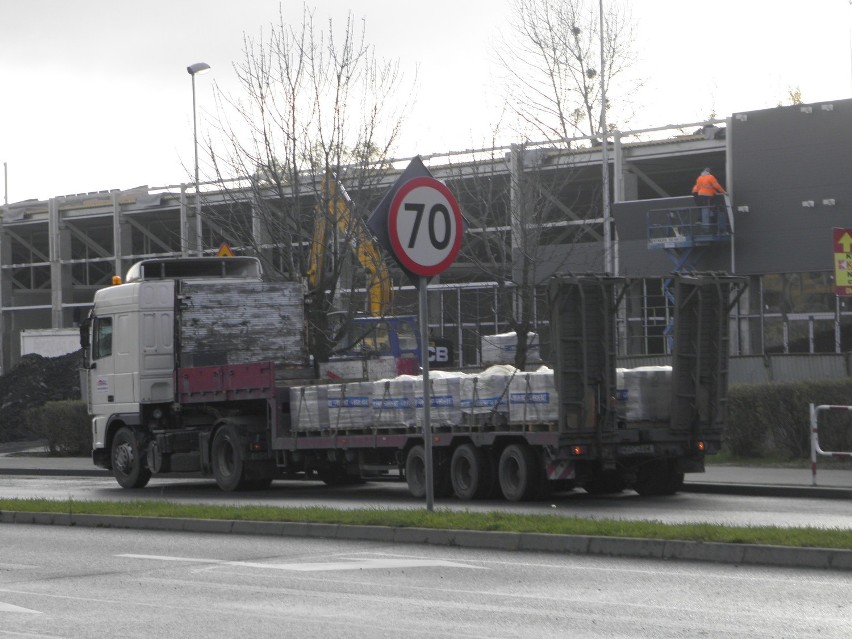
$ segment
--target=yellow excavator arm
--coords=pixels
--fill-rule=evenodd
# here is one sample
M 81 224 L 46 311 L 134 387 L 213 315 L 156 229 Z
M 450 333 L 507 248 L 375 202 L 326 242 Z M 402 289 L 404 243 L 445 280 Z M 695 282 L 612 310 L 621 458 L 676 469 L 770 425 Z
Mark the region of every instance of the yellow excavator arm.
M 331 170 L 327 170 L 321 184 L 321 194 L 316 206 L 316 214 L 307 274 L 309 285 L 313 290 L 321 283 L 326 251 L 329 245 L 328 233 L 331 227 L 336 225 L 348 240 L 359 262 L 367 273 L 367 286 L 370 315 L 377 317 L 383 316 L 389 313 L 392 299 L 392 282 L 389 270 L 377 245 L 363 221 L 353 215 L 352 202 L 342 185 Z

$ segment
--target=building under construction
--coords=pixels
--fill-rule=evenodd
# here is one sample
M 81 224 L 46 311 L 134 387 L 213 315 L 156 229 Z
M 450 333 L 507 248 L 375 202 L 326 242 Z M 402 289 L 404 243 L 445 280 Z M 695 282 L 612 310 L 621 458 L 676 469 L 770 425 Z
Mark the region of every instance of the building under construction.
M 852 182 L 847 178 L 852 150 L 852 99 L 734 114 L 726 119 L 611 134 L 607 142 L 610 198 L 603 198 L 602 141 L 582 138 L 422 157 L 431 172 L 456 193 L 469 224 L 461 258 L 430 287 L 430 329 L 456 344 L 459 365 L 478 364 L 479 335 L 504 332 L 505 303 L 499 292 L 527 281 L 543 282 L 555 272 L 608 272 L 635 280 L 621 318 L 619 352 L 621 356 L 666 355 L 673 316 L 664 277 L 674 271 L 719 271 L 748 276 L 748 289 L 731 308 L 732 355 L 761 355 L 781 353 L 840 354 L 852 350 L 852 307 L 835 280 L 836 269 L 852 266 L 852 254 L 835 259 L 833 229 L 852 228 Z M 96 291 L 143 257 L 215 254 L 225 242 L 236 253 L 260 255 L 270 275 L 294 253 L 307 253 L 311 237 L 276 236 L 269 220 L 288 198 L 300 200 L 300 212 L 310 215 L 319 192 L 319 176 L 301 175 L 300 185 L 259 175 L 229 182 L 139 188 L 72 195 L 9 204 L 3 208 L 0 233 L 0 363 L 5 371 L 18 360 L 23 330 L 73 328 L 85 318 Z M 408 162 L 404 160 L 376 165 L 370 180 L 350 179 L 343 166 L 340 176 L 362 217 L 368 215 Z M 696 177 L 707 166 L 729 193 L 709 210 L 694 203 L 691 193 Z M 412 311 L 416 300 L 408 282 L 395 272 L 396 312 Z M 352 272 L 343 279 L 358 297 L 359 278 Z M 534 321 L 546 324 L 546 313 L 534 314 Z M 530 259 L 530 239 L 535 242 L 535 259 Z

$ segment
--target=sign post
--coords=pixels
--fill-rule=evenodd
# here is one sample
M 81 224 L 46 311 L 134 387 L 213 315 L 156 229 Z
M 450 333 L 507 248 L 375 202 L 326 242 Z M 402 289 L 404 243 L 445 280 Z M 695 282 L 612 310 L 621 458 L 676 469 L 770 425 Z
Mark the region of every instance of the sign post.
M 369 226 L 392 253 L 402 268 L 418 288 L 423 404 L 423 432 L 425 464 L 425 489 L 427 509 L 433 511 L 434 497 L 434 481 L 431 428 L 431 396 L 429 379 L 428 320 L 428 305 L 427 286 L 430 278 L 444 271 L 456 258 L 460 248 L 464 224 L 457 200 L 445 185 L 432 177 L 419 158 L 415 158 L 371 217 Z

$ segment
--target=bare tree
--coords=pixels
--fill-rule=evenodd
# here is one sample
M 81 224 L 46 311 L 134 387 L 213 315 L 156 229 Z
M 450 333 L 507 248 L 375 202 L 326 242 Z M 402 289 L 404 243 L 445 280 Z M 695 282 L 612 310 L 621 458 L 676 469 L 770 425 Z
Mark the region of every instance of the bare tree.
M 398 100 L 388 101 L 387 96 L 411 95 L 396 61 L 380 61 L 367 41 L 364 22 L 357 29 L 351 13 L 341 29 L 330 20 L 323 29 L 315 21 L 314 12 L 304 6 L 299 24 L 288 24 L 281 8 L 277 24 L 271 25 L 268 35 L 244 38 L 244 58 L 233 66 L 242 90 L 235 97 L 216 88 L 218 112 L 216 135 L 206 142 L 215 182 L 232 193 L 231 205 L 219 215 L 213 209 L 204 216 L 210 233 L 218 234 L 262 259 L 266 271 L 282 279 L 299 281 L 307 276 L 310 262 L 314 265 L 308 293 L 309 348 L 317 361 L 325 361 L 336 338 L 329 333 L 329 313 L 340 309 L 339 283 L 344 273 L 357 273 L 351 260 L 364 236 L 356 231 L 380 196 L 379 184 L 386 172 L 384 163 L 397 140 L 406 105 Z M 341 219 L 340 192 L 322 179 L 332 174 L 352 197 L 346 219 Z M 311 245 L 325 249 L 311 256 Z M 323 233 L 320 243 L 315 241 L 317 232 Z
M 507 149 L 494 147 L 453 166 L 452 181 L 462 203 L 468 226 L 459 261 L 461 265 L 473 270 L 480 279 L 496 282 L 495 313 L 505 328 L 517 334 L 514 366 L 524 369 L 527 363 L 528 335 L 535 330 L 544 281 L 552 274 L 563 269 L 569 260 L 589 271 L 599 266 L 600 225 L 590 224 L 584 216 L 597 216 L 599 211 L 588 208 L 599 191 L 594 187 L 574 183 L 571 169 L 563 149 L 516 144 Z M 468 324 L 477 318 L 463 320 Z
M 600 142 L 604 93 L 609 102 L 620 78 L 625 77 L 633 62 L 634 33 L 627 9 L 610 1 L 603 17 L 604 30 L 602 40 L 599 3 L 588 0 L 512 0 L 511 37 L 505 38 L 496 54 L 509 80 L 508 110 L 516 115 L 522 137 L 552 140 L 547 146 L 534 146 L 527 143 L 514 145 L 508 155 L 510 182 L 501 195 L 502 207 L 492 202 L 480 210 L 503 210 L 502 224 L 483 220 L 470 234 L 469 259 L 498 282 L 505 325 L 517 334 L 516 367 L 526 365 L 527 336 L 534 326 L 535 301 L 545 276 L 562 269 L 569 259 L 574 266 L 586 264 L 589 270 L 605 271 L 600 246 L 603 239 L 602 226 L 597 220 L 602 219 L 599 187 L 576 185 L 572 165 L 584 148 L 592 151 Z M 480 193 L 489 180 L 476 180 L 468 183 Z M 578 137 L 593 138 L 591 143 L 574 143 Z M 635 80 L 625 89 L 636 89 Z M 603 90 L 600 76 L 603 61 Z M 606 128 L 614 128 L 613 120 Z
M 545 139 L 569 139 L 573 137 L 599 135 L 602 100 L 600 71 L 601 67 L 601 37 L 599 3 L 594 0 L 512 0 L 512 19 L 509 29 L 510 37 L 505 38 L 497 54 L 502 67 L 509 77 L 511 109 L 523 124 L 527 135 L 541 136 Z M 636 89 L 640 81 L 635 78 L 627 78 L 635 60 L 635 34 L 627 7 L 611 0 L 605 4 L 603 41 L 604 57 L 603 86 L 609 103 L 617 102 L 622 113 L 630 101 L 617 99 Z M 614 127 L 615 121 L 610 119 L 609 128 Z

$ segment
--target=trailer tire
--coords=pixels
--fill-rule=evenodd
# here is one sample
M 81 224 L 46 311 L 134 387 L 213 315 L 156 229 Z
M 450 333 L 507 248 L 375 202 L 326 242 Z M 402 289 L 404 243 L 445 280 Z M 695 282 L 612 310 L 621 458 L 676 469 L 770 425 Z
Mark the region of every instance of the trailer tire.
M 406 457 L 405 470 L 405 474 L 408 487 L 410 494 L 415 497 L 420 498 L 424 497 L 426 493 L 425 450 L 422 445 L 418 444 L 409 449 Z
M 245 463 L 239 436 L 235 428 L 230 425 L 224 425 L 215 432 L 211 448 L 211 464 L 214 477 L 220 489 L 228 492 L 242 490 L 250 485 L 245 478 Z
M 498 468 L 499 483 L 503 496 L 509 501 L 521 501 L 528 500 L 535 496 L 539 487 L 540 469 L 534 452 L 527 444 L 510 444 L 503 451 L 500 457 Z
M 483 498 L 489 495 L 493 486 L 492 479 L 492 467 L 490 460 L 485 452 L 471 444 L 466 443 L 459 446 L 453 453 L 450 465 L 450 475 L 453 491 L 458 498 L 465 501 Z
M 111 447 L 111 457 L 112 473 L 118 484 L 127 489 L 140 489 L 147 485 L 151 477 L 151 472 L 145 464 L 135 432 L 131 428 L 124 426 L 118 430 L 113 439 Z
M 405 475 L 410 494 L 415 497 L 421 498 L 426 495 L 426 475 L 425 448 L 421 443 L 411 447 L 406 455 L 405 470 Z M 439 451 L 433 451 L 433 497 L 447 497 L 452 493 L 452 489 L 447 464 L 442 462 Z

